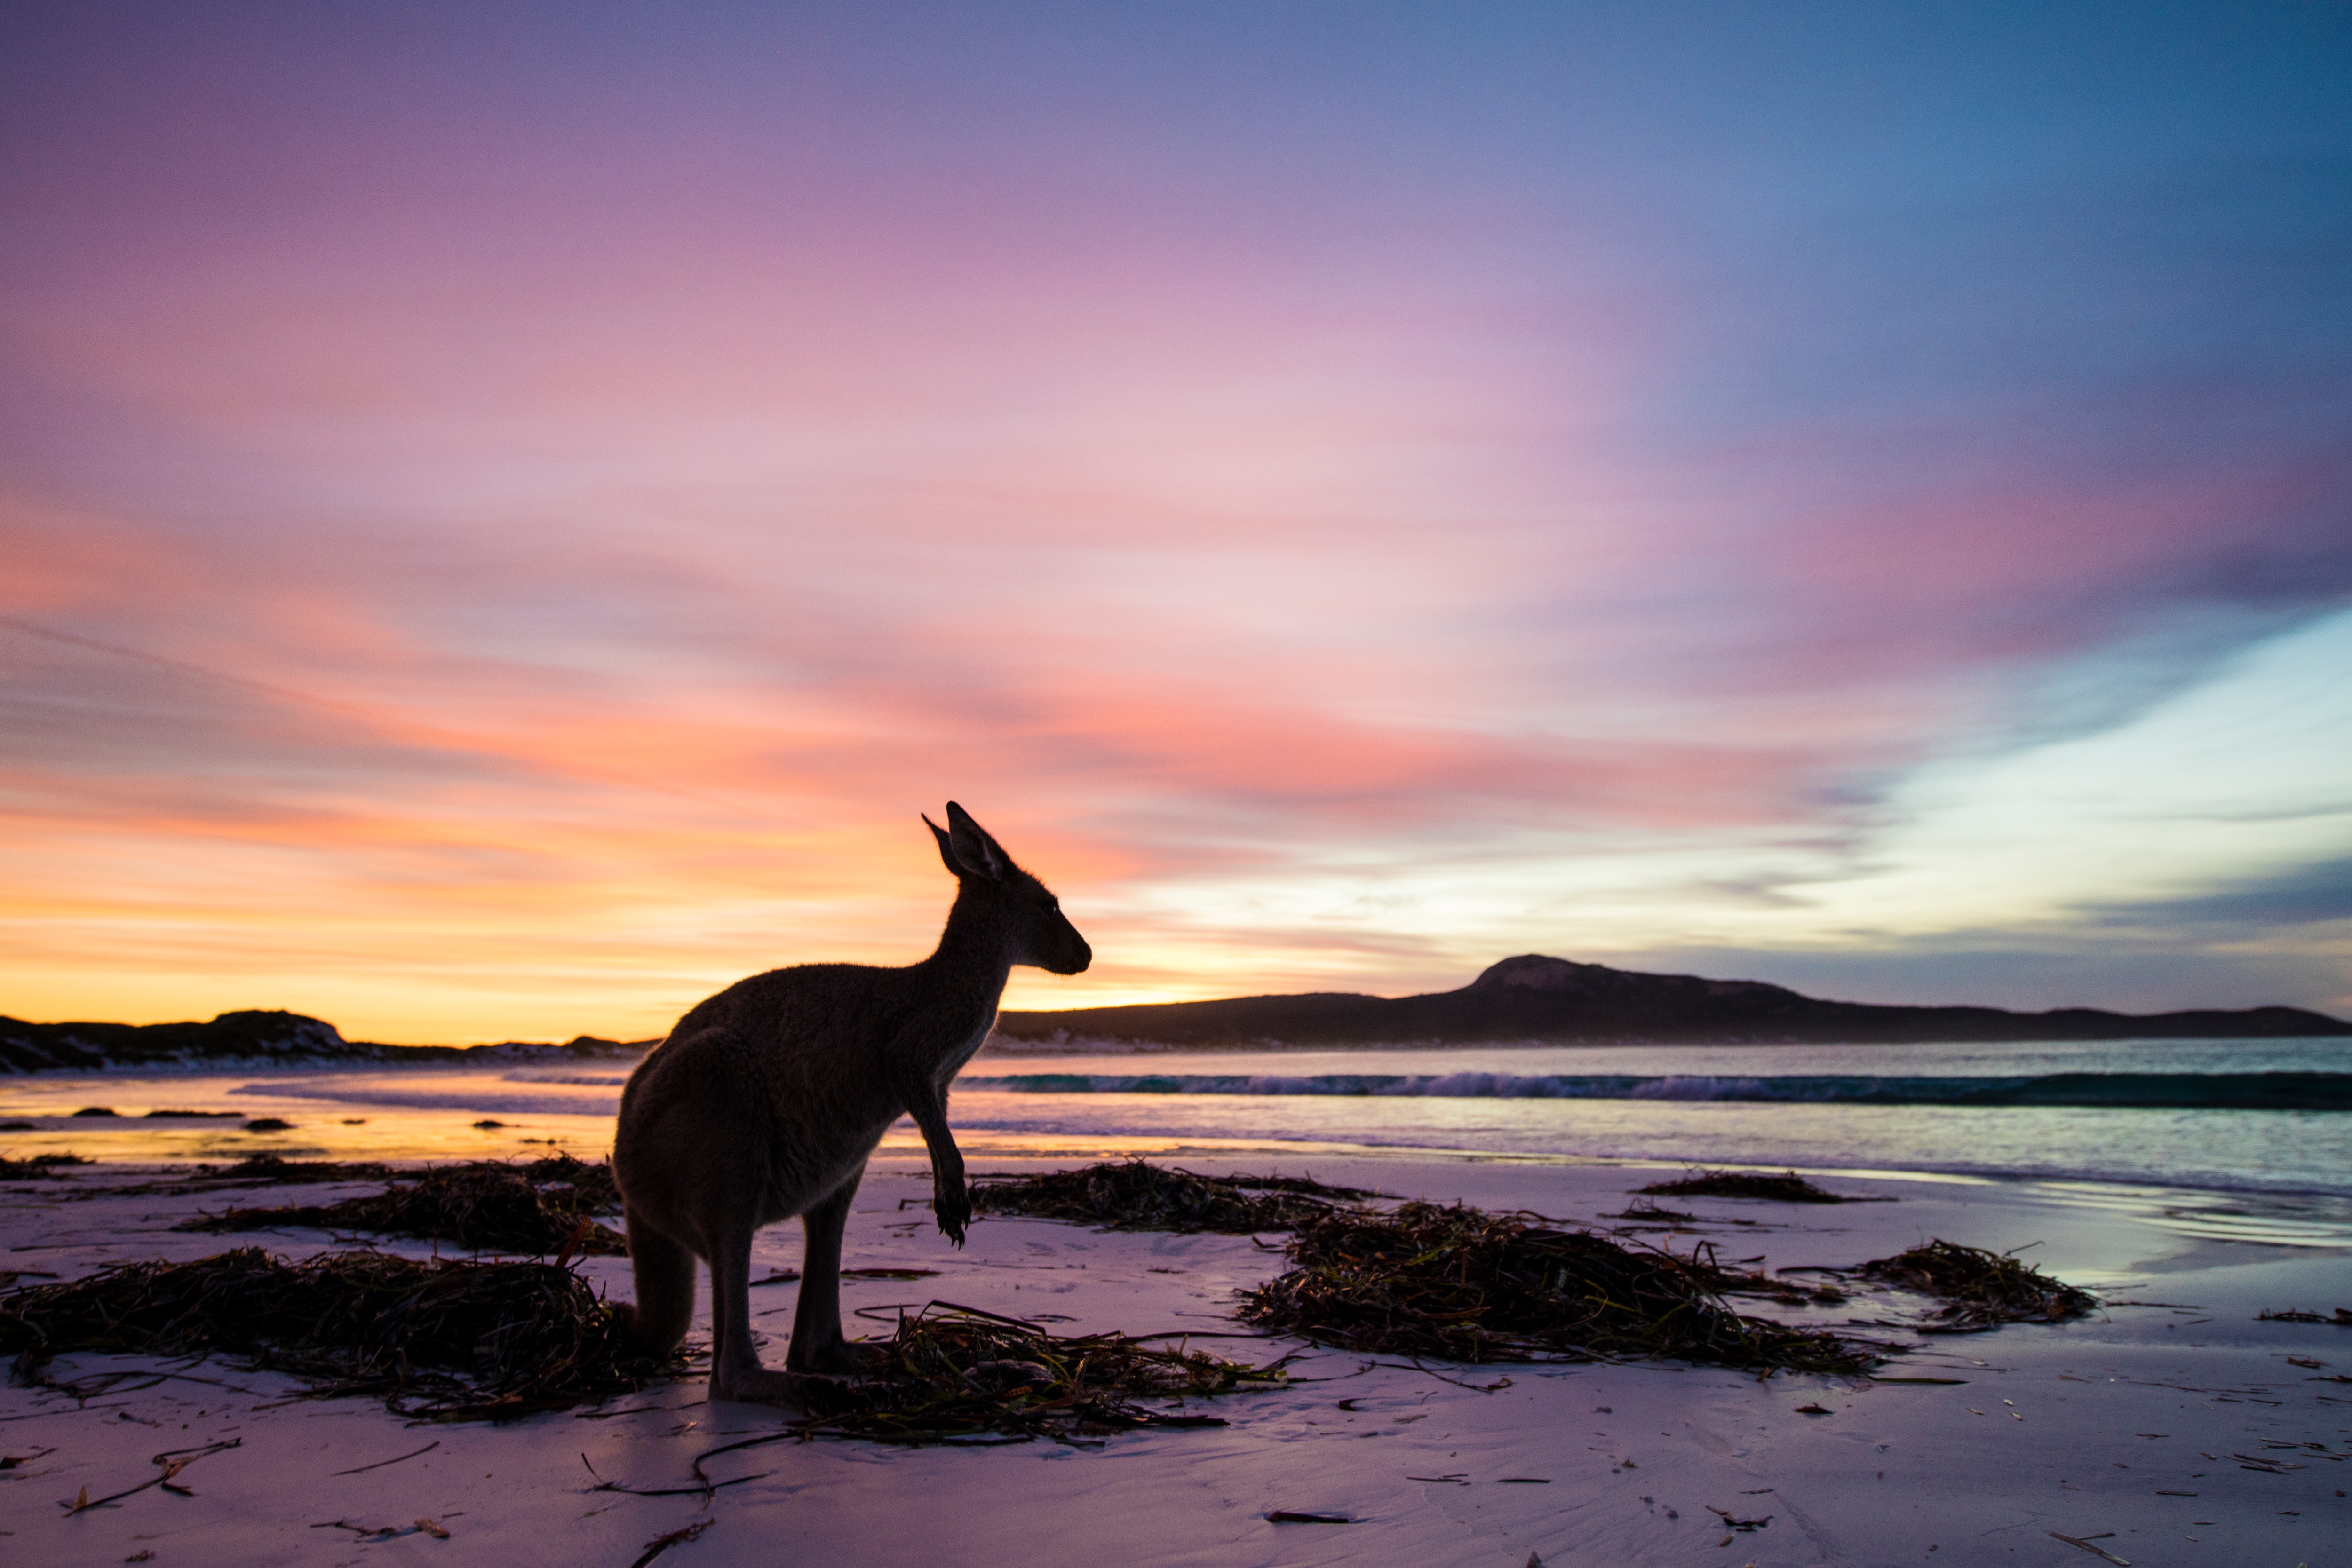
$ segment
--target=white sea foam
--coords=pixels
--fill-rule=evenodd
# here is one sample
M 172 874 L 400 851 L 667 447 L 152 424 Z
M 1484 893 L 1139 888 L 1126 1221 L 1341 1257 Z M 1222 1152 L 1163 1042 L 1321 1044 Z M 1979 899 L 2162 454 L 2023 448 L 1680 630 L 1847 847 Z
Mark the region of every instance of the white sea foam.
M 1782 1097 L 1773 1094 L 1763 1079 L 1753 1077 L 1730 1078 L 1718 1076 L 1669 1076 L 1633 1085 L 1627 1092 L 1627 1098 L 1641 1099 L 1703 1101 L 1727 1100 L 1759 1100 Z
M 625 1073 L 572 1073 L 525 1070 L 503 1074 L 502 1082 L 515 1082 L 618 1088 L 626 1085 L 629 1075 Z
M 322 1081 L 278 1080 L 251 1082 L 228 1092 L 233 1094 L 280 1099 L 315 1100 L 358 1107 L 378 1106 L 498 1114 L 562 1114 L 615 1116 L 619 1107 L 618 1095 L 551 1092 L 536 1094 L 490 1087 L 504 1081 L 483 1077 L 478 1089 L 446 1082 L 431 1087 L 404 1083 L 398 1074 L 346 1076 Z

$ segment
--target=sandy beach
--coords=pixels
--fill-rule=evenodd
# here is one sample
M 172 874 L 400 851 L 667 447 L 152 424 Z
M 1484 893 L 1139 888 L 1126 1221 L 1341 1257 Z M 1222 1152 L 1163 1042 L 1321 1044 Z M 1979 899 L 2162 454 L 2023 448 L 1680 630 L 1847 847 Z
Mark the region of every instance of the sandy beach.
M 947 1564 L 1676 1563 L 1755 1564 L 2059 1563 L 2336 1564 L 2352 1541 L 2352 1330 L 2258 1319 L 2260 1312 L 2352 1306 L 2352 1229 L 2342 1200 L 1837 1173 L 1823 1185 L 1897 1201 L 1827 1207 L 1698 1198 L 1694 1223 L 1642 1235 L 1782 1270 L 1855 1264 L 1935 1238 L 2028 1254 L 2105 1302 L 2088 1321 L 1936 1338 L 1871 1325 L 1852 1332 L 1918 1347 L 1863 1379 L 1658 1364 L 1424 1367 L 1305 1347 L 1287 1386 L 1211 1402 L 1230 1427 L 1114 1435 L 1097 1447 L 895 1448 L 860 1441 L 775 1442 L 712 1459 L 718 1491 L 649 1498 L 598 1490 L 599 1479 L 639 1490 L 691 1489 L 695 1455 L 782 1427 L 777 1412 L 705 1402 L 698 1381 L 658 1385 L 604 1407 L 492 1425 L 411 1426 L 365 1400 L 290 1400 L 292 1380 L 222 1366 L 153 1364 L 131 1358 L 62 1357 L 48 1371 L 87 1396 L 12 1385 L 0 1395 L 0 1510 L 14 1562 L 354 1564 L 400 1560 L 632 1564 L 670 1532 L 708 1526 L 660 1552 L 671 1565 L 795 1561 Z M 1104 1233 L 1041 1220 L 984 1218 L 959 1253 L 930 1228 L 920 1159 L 877 1161 L 849 1230 L 849 1267 L 938 1270 L 933 1277 L 851 1281 L 845 1301 L 882 1333 L 898 1311 L 935 1299 L 1047 1322 L 1058 1332 L 1236 1333 L 1230 1292 L 1279 1271 L 1278 1238 Z M 145 1173 L 107 1165 L 5 1190 L 6 1268 L 75 1278 L 117 1260 L 205 1257 L 226 1241 L 169 1227 L 222 1197 L 101 1196 Z M 1659 1173 L 1633 1165 L 1255 1157 L 1247 1166 L 1617 1228 L 1628 1192 Z M 1766 1309 L 1814 1322 L 1916 1321 L 1924 1301 L 1869 1291 L 1835 1308 Z M 159 1485 L 75 1513 L 65 1505 L 135 1488 L 163 1474 L 154 1458 L 217 1446 Z M 793 1292 L 764 1291 L 769 1360 L 780 1362 Z M 800 1236 L 793 1224 L 763 1233 L 758 1263 L 796 1267 Z M 298 1259 L 335 1244 L 320 1231 L 244 1237 Z M 1294 1340 L 1215 1339 L 1202 1344 L 1260 1360 L 1303 1348 Z M 626 1261 L 596 1258 L 583 1270 L 625 1298 Z M 1275 1511 L 1344 1515 L 1348 1524 L 1270 1523 Z M 333 1196 L 365 1187 L 275 1189 L 257 1203 Z M 1069 1162 L 981 1160 L 977 1169 L 1044 1169 Z M 429 1257 L 430 1245 L 379 1240 L 386 1249 Z M 1172 1162 L 1222 1173 L 1217 1155 Z

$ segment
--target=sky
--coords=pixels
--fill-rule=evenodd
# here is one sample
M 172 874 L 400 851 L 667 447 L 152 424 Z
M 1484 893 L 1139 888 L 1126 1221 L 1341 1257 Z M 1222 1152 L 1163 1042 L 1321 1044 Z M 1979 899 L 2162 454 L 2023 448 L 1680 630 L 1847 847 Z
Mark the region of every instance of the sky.
M 0 14 L 0 1014 L 151 1021 L 285 1006 L 390 1041 L 649 1036 L 734 977 L 797 961 L 910 962 L 929 950 L 953 889 L 917 815 L 958 800 L 1057 892 L 1097 956 L 1083 977 L 1016 971 L 1006 1005 L 1036 1008 L 1297 990 L 1446 990 L 1511 953 L 1769 980 L 1850 999 L 2029 1007 L 2352 1006 L 2352 4 L 1108 5 L 404 4 L 14 4 Z

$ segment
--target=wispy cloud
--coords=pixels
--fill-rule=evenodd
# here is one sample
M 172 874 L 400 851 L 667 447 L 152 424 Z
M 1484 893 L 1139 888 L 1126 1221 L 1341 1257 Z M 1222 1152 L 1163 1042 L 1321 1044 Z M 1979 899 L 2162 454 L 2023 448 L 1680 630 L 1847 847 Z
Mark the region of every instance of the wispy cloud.
M 2131 944 L 2165 929 L 2295 1000 L 2337 996 L 2347 959 L 2268 888 L 2352 852 L 2323 763 L 2351 722 L 2318 675 L 2342 636 L 2352 407 L 2352 132 L 2328 59 L 2345 26 L 2316 13 L 2233 30 L 2189 15 L 2127 40 L 1886 16 L 1677 27 L 1648 12 L 1273 19 L 1248 8 L 1217 18 L 621 21 L 608 36 L 453 16 L 41 24 L 0 71 L 0 810 L 6 1011 L 156 1016 L 284 1002 L 394 1038 L 654 1031 L 709 985 L 772 963 L 919 953 L 946 894 L 913 811 L 961 798 L 1085 914 L 1101 961 L 1082 982 L 1018 982 L 1024 1005 L 1335 985 L 1435 988 L 1507 951 L 1736 954 L 1916 978 L 2031 988 L 2014 954 L 2116 944 L 2076 999 L 2127 1005 L 2155 990 Z M 2096 45 L 2095 91 L 2063 61 Z

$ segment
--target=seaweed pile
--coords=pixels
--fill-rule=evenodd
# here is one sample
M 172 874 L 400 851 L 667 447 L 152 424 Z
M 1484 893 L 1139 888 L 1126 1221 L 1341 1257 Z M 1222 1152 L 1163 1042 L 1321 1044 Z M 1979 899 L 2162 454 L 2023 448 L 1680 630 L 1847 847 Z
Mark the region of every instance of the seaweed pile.
M 1349 1350 L 1478 1363 L 1666 1357 L 1734 1366 L 1840 1372 L 1863 1371 L 1879 1359 L 1870 1349 L 1831 1335 L 1739 1315 L 1720 1299 L 1720 1272 L 1709 1262 L 1650 1249 L 1633 1250 L 1597 1234 L 1537 1228 L 1519 1217 L 1412 1201 L 1390 1213 L 1336 1211 L 1302 1227 L 1286 1249 L 1291 1269 L 1263 1287 L 1243 1292 L 1244 1321 Z
M 2097 1304 L 2094 1295 L 2045 1275 L 2011 1256 L 1937 1239 L 1895 1256 L 1864 1263 L 1854 1273 L 1946 1299 L 1937 1322 L 1920 1326 L 1921 1333 L 1952 1333 L 1983 1332 L 2013 1322 L 2063 1322 L 2088 1314 Z
M 679 1363 L 645 1357 L 587 1282 L 562 1266 L 525 1262 L 418 1261 L 369 1251 L 335 1252 L 291 1264 L 246 1247 L 187 1263 L 131 1262 L 73 1281 L 18 1289 L 0 1296 L 0 1353 L 16 1354 L 15 1379 L 33 1383 L 50 1356 L 78 1353 L 234 1356 L 254 1368 L 287 1372 L 310 1381 L 310 1396 L 368 1395 L 405 1417 L 436 1420 L 505 1419 L 603 1400 L 679 1370 Z
M 38 1154 L 21 1160 L 0 1155 L 0 1179 L 16 1180 L 47 1178 L 55 1175 L 58 1167 L 90 1165 L 96 1162 L 68 1152 Z
M 317 1184 L 393 1178 L 397 1173 L 385 1164 L 368 1162 L 298 1161 L 269 1154 L 253 1154 L 229 1166 L 196 1165 L 187 1173 L 162 1180 L 129 1185 L 112 1185 L 77 1197 L 107 1197 L 201 1194 L 232 1186 Z
M 329 1204 L 234 1208 L 182 1221 L 175 1229 L 219 1233 L 300 1226 L 341 1231 L 369 1231 L 456 1242 L 475 1250 L 509 1253 L 616 1256 L 627 1251 L 624 1236 L 592 1218 L 618 1205 L 609 1167 L 559 1155 L 521 1165 L 483 1160 L 394 1177 L 394 1185 L 379 1193 Z
M 1642 1194 L 1763 1199 L 1815 1204 L 1879 1201 L 1883 1199 L 1840 1195 L 1824 1189 L 1790 1170 L 1777 1175 L 1724 1170 L 1696 1170 L 1675 1180 L 1654 1183 L 1635 1190 Z
M 1069 1443 L 1143 1427 L 1223 1427 L 1223 1418 L 1151 1409 L 1135 1401 L 1209 1397 L 1285 1382 L 1281 1361 L 1257 1367 L 1179 1348 L 1156 1347 L 1117 1333 L 1058 1337 L 1025 1321 L 938 1301 L 901 1318 L 890 1340 L 863 1346 L 877 1361 L 870 1378 L 855 1384 L 813 1384 L 810 1417 L 797 1428 L 803 1434 L 862 1437 L 897 1443 L 1018 1442 L 1042 1437 Z
M 293 1185 L 388 1178 L 394 1175 L 392 1167 L 377 1162 L 291 1161 L 275 1154 L 255 1153 L 226 1166 L 197 1165 L 192 1178 L 216 1185 Z
M 1098 1163 L 1082 1169 L 978 1182 L 970 1188 L 975 1211 L 1056 1219 L 1116 1230 L 1158 1230 L 1239 1234 L 1295 1228 L 1335 1212 L 1337 1205 L 1379 1196 L 1365 1190 L 1328 1186 L 1303 1178 L 1233 1176 L 1219 1178 L 1138 1160 Z

